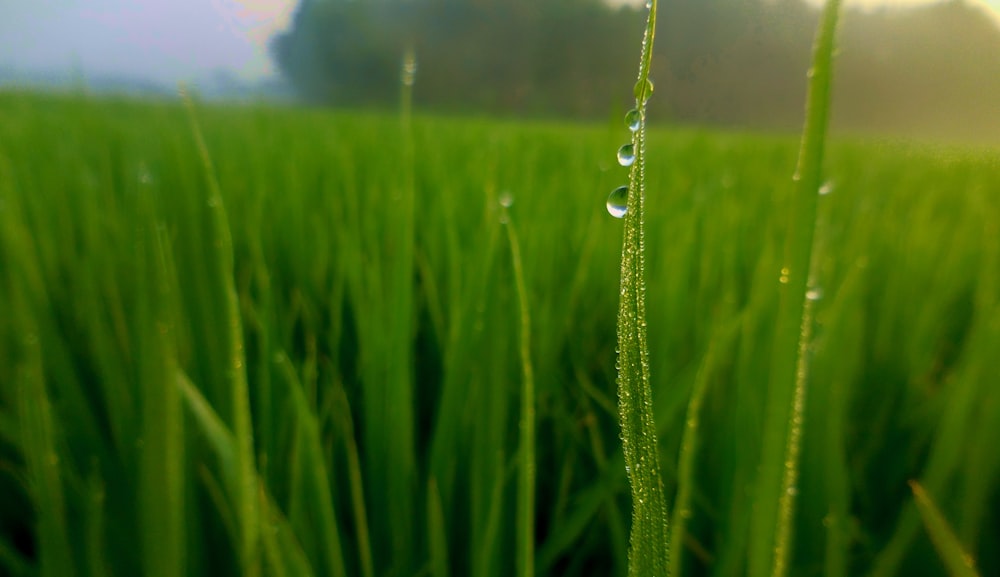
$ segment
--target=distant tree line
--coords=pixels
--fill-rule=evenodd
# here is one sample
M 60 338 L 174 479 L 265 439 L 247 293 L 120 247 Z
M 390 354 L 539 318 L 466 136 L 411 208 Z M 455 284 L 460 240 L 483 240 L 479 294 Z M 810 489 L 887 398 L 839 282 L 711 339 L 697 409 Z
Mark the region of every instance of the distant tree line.
M 422 109 L 527 116 L 602 118 L 629 107 L 644 19 L 642 7 L 614 8 L 599 0 L 301 0 L 290 29 L 273 39 L 271 48 L 278 66 L 306 102 L 344 106 L 394 106 L 399 96 L 403 52 L 412 47 L 419 63 L 413 100 Z M 840 127 L 954 137 L 1000 138 L 1000 27 L 978 8 L 959 0 L 905 10 L 847 11 L 843 20 L 835 93 L 834 122 Z M 654 70 L 655 92 L 650 104 L 653 117 L 680 122 L 774 129 L 796 129 L 801 123 L 808 65 L 818 9 L 799 0 L 660 0 Z

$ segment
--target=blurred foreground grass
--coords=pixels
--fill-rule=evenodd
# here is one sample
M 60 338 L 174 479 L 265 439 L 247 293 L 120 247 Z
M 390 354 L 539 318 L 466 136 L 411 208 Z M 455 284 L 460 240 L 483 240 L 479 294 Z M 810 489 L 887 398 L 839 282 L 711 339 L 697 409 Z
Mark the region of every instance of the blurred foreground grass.
M 415 117 L 411 161 L 396 117 L 250 107 L 197 109 L 212 167 L 206 171 L 185 112 L 176 104 L 0 94 L 0 575 L 508 575 L 514 571 L 519 392 L 519 304 L 499 199 L 510 194 L 528 299 L 537 408 L 536 565 L 541 575 L 624 575 L 630 506 L 613 394 L 621 223 L 604 212 L 605 195 L 627 177 L 613 156 L 626 131 L 619 125 L 522 124 L 495 120 Z M 1000 368 L 1000 151 L 834 140 L 828 154 L 829 193 L 820 198 L 818 294 L 792 563 L 793 575 L 942 575 L 946 571 L 925 534 L 907 482 L 918 479 L 985 575 L 1000 574 Z M 691 390 L 704 381 L 693 505 L 686 517 L 685 575 L 745 575 L 778 294 L 780 250 L 797 151 L 796 137 L 650 131 L 646 175 L 648 316 L 652 379 L 668 502 L 676 489 L 678 451 Z M 414 191 L 412 238 L 407 229 L 406 187 Z

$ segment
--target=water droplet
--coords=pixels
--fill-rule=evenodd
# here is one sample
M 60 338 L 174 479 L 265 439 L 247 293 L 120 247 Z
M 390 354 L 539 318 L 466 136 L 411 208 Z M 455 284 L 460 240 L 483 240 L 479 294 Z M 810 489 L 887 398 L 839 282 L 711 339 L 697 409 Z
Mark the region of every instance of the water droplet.
M 815 75 L 815 69 L 811 67 L 807 70 L 807 75 L 806 73 L 807 78 L 813 78 Z
M 793 174 L 792 179 L 795 182 L 797 182 L 801 180 L 801 176 L 799 172 L 797 171 Z
M 616 218 L 623 218 L 627 212 L 628 190 L 628 186 L 620 186 L 612 191 L 608 197 L 606 205 L 609 214 Z
M 647 10 L 651 9 L 652 8 L 653 0 L 647 0 L 645 5 Z
M 626 143 L 620 147 L 617 153 L 617 158 L 620 165 L 624 167 L 631 166 L 635 160 L 635 156 L 634 145 L 631 143 Z
M 514 201 L 513 195 L 509 191 L 505 191 L 500 194 L 499 201 L 500 205 L 505 208 L 509 208 L 513 205 Z
M 824 196 L 829 194 L 833 191 L 834 187 L 833 183 L 830 181 L 826 181 L 818 190 L 818 194 Z
M 823 298 L 823 292 L 821 288 L 817 287 L 813 287 L 808 290 L 806 294 L 806 298 L 811 301 L 817 301 Z
M 648 78 L 643 81 L 637 81 L 634 87 L 634 95 L 638 104 L 644 104 L 652 94 L 654 89 L 653 82 Z
M 631 132 L 635 132 L 639 130 L 641 121 L 641 115 L 638 109 L 632 109 L 626 114 L 625 118 L 625 122 L 626 126 Z
M 779 282 L 786 285 L 789 281 L 790 271 L 788 267 L 783 267 L 780 272 Z
M 791 496 L 795 496 L 798 492 L 797 487 L 793 486 L 789 486 L 787 489 L 787 494 Z

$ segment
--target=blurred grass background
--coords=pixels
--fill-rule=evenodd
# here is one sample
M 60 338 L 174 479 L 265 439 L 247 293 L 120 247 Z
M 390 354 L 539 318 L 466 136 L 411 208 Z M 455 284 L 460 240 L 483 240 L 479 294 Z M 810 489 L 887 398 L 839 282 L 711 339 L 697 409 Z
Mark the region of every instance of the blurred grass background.
M 186 112 L 176 104 L 10 93 L 0 94 L 0 575 L 507 575 L 514 571 L 520 370 L 518 296 L 498 198 L 510 193 L 528 299 L 537 418 L 536 566 L 540 575 L 624 575 L 630 507 L 614 399 L 614 358 L 621 223 L 604 213 L 604 196 L 627 177 L 613 156 L 627 135 L 618 118 L 606 124 L 524 123 L 477 118 L 413 117 L 411 161 L 395 115 L 257 107 L 196 107 L 208 157 L 201 154 Z M 919 480 L 986 576 L 1000 573 L 1000 535 L 998 371 L 992 357 L 1000 348 L 1000 150 L 835 139 L 826 156 L 831 193 L 820 198 L 821 263 L 792 567 L 793 575 L 944 575 L 945 569 L 924 533 L 907 481 Z M 797 151 L 794 137 L 652 129 L 647 156 L 647 299 L 654 396 L 668 499 L 676 489 L 678 452 L 691 392 L 703 382 L 692 506 L 686 513 L 684 575 L 747 575 L 748 532 L 761 445 L 784 227 Z M 412 190 L 412 237 L 408 228 L 407 190 Z

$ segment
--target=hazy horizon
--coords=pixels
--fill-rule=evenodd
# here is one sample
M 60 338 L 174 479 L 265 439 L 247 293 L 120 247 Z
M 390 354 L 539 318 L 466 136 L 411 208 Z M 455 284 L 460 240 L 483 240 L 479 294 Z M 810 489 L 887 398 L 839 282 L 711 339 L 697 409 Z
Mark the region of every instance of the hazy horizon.
M 267 50 L 268 39 L 289 25 L 298 0 L 132 0 L 35 0 L 31 2 L 0 1 L 4 17 L 0 22 L 0 69 L 33 74 L 80 74 L 85 77 L 118 76 L 169 84 L 207 78 L 222 70 L 245 81 L 263 80 L 278 74 Z M 898 6 L 930 3 L 936 0 L 847 0 L 847 6 Z M 1000 0 L 970 0 L 992 11 L 1000 26 Z M 640 3 L 646 0 L 608 0 L 611 4 Z M 823 0 L 804 0 L 816 4 Z

